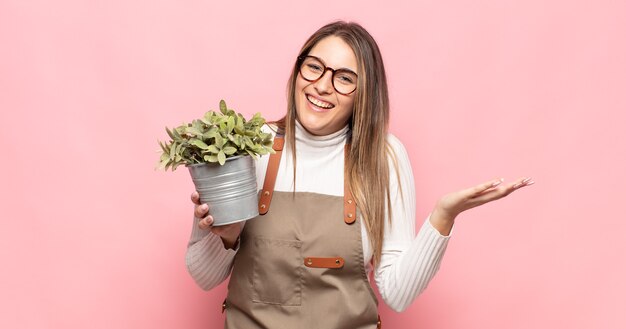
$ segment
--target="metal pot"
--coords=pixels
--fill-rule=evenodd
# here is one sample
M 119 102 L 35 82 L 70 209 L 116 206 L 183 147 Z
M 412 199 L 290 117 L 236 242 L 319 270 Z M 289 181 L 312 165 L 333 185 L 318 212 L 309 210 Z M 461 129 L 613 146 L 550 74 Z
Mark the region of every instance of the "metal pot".
M 199 194 L 201 203 L 206 203 L 210 206 L 209 213 L 214 219 L 214 226 L 225 225 L 247 220 L 258 216 L 258 194 L 256 177 L 255 162 L 251 156 L 237 156 L 227 159 L 223 166 L 218 163 L 207 163 L 187 165 L 196 189 Z

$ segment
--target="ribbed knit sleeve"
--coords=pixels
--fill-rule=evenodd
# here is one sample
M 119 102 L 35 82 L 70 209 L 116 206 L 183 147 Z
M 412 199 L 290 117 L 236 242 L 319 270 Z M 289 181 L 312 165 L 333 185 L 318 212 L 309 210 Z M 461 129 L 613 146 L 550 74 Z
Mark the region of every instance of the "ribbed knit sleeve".
M 233 262 L 237 250 L 225 249 L 222 241 L 220 237 L 208 231 L 200 229 L 198 225 L 199 219 L 194 217 L 192 231 L 187 250 L 186 257 L 186 263 L 188 271 L 197 284 L 204 290 L 209 290 L 215 287 L 224 281 L 229 275 L 232 268 Z
M 392 163 L 390 170 L 390 186 L 392 213 L 391 225 L 386 221 L 385 233 L 381 261 L 375 270 L 375 280 L 382 298 L 389 307 L 398 312 L 405 310 L 427 286 L 438 270 L 450 236 L 443 236 L 433 227 L 428 218 L 424 223 L 415 237 L 415 190 L 411 166 L 407 153 L 402 144 L 394 137 L 390 135 L 389 142 L 396 156 L 398 169 L 397 174 Z

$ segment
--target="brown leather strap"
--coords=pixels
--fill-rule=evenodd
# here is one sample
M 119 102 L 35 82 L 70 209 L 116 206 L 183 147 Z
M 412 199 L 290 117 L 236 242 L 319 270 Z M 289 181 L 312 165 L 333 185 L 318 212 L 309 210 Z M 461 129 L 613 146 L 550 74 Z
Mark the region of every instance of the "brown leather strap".
M 335 269 L 344 267 L 345 262 L 342 257 L 332 257 L 328 258 L 318 257 L 305 257 L 304 260 L 304 265 L 308 267 L 315 268 L 331 268 Z
M 259 214 L 263 215 L 267 213 L 269 209 L 273 193 L 277 175 L 278 170 L 280 163 L 282 152 L 284 145 L 284 138 L 278 136 L 274 138 L 273 144 L 273 148 L 275 151 L 275 153 L 270 155 L 270 157 L 262 191 L 261 196 L 259 200 Z
M 277 174 L 279 168 L 282 152 L 284 145 L 284 137 L 275 137 L 273 144 L 273 148 L 276 153 L 270 155 L 270 157 L 262 191 L 258 206 L 260 215 L 266 214 L 269 210 L 276 180 Z M 346 224 L 353 224 L 356 220 L 356 202 L 352 194 L 349 182 L 349 177 L 348 173 L 344 171 L 344 220 Z M 350 144 L 346 143 L 344 150 L 344 155 L 346 164 L 349 154 Z
M 346 224 L 353 224 L 356 219 L 356 202 L 352 194 L 350 185 L 349 180 L 349 173 L 344 170 L 344 220 Z M 350 144 L 346 143 L 344 150 L 345 160 L 344 168 L 347 164 L 349 154 Z

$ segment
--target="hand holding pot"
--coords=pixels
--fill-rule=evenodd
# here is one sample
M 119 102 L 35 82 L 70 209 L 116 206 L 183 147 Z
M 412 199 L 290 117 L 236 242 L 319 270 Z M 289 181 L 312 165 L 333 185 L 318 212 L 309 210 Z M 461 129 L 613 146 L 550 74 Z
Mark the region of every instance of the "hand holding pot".
M 213 227 L 213 218 L 209 213 L 209 206 L 206 204 L 200 204 L 200 198 L 198 192 L 194 191 L 191 196 L 191 200 L 195 205 L 194 212 L 194 216 L 200 219 L 198 224 L 201 229 L 206 230 L 211 230 L 211 232 L 221 237 L 222 240 L 226 249 L 232 249 L 235 245 L 238 238 L 243 228 L 244 222 L 236 222 L 236 223 Z

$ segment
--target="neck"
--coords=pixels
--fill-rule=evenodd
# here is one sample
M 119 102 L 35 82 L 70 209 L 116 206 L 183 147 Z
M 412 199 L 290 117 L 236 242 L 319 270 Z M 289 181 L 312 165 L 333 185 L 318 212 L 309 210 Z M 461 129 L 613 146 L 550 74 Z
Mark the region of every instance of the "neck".
M 304 151 L 312 151 L 316 150 L 323 151 L 329 148 L 333 148 L 344 144 L 349 136 L 350 130 L 348 125 L 337 131 L 327 135 L 314 135 L 309 132 L 296 120 L 295 138 L 296 136 L 296 148 L 300 151 L 302 147 Z

